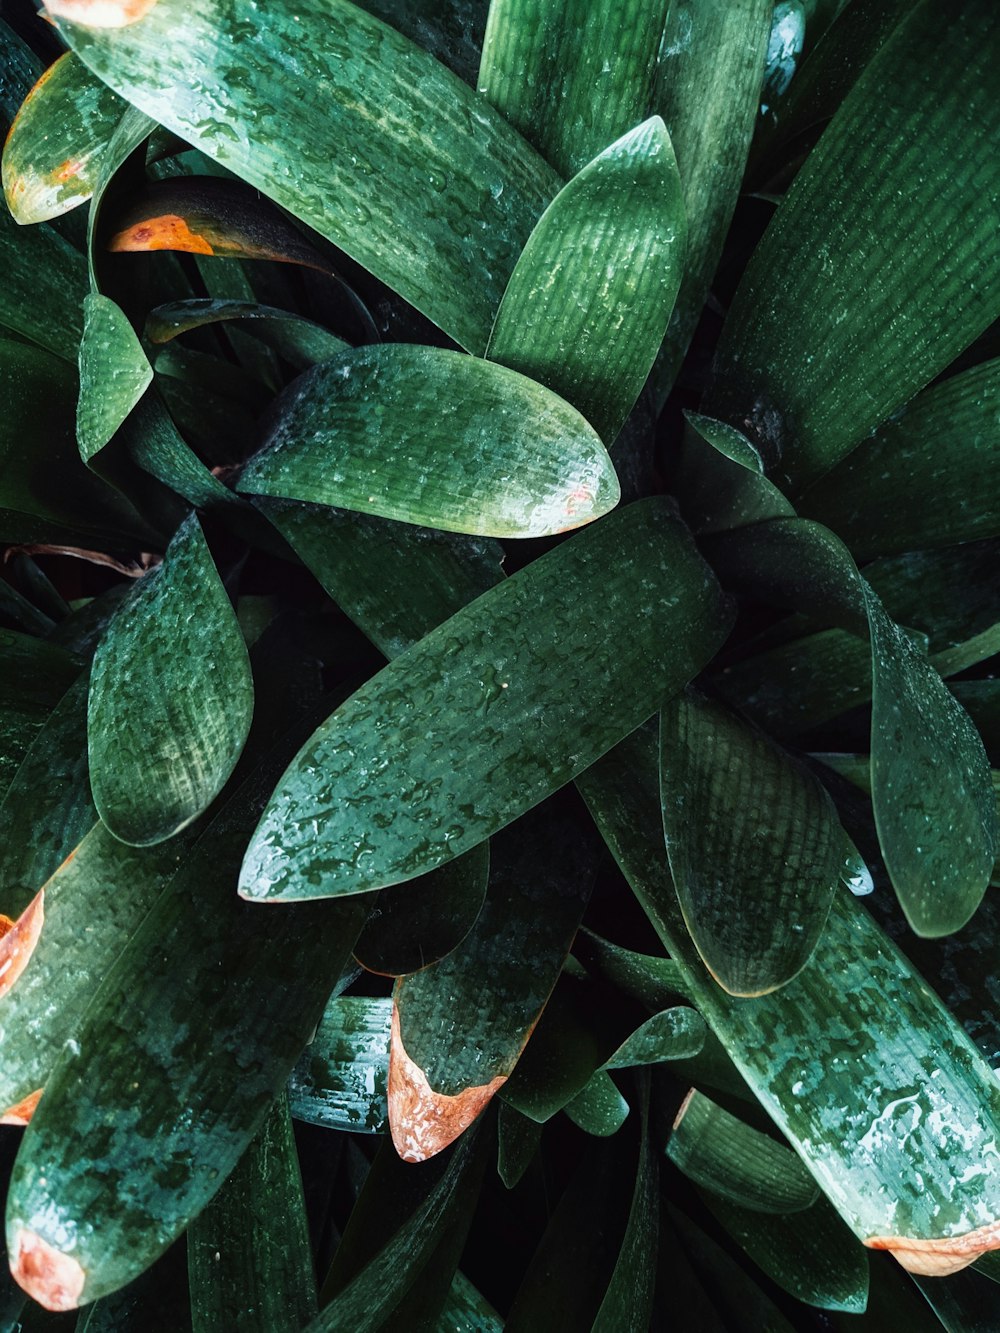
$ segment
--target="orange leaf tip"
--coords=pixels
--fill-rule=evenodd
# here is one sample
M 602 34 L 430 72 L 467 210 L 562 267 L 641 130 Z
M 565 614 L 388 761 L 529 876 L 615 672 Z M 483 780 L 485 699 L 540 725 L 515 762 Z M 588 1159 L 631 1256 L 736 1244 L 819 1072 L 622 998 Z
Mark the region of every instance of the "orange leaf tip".
M 448 1147 L 475 1120 L 506 1080 L 506 1075 L 499 1075 L 485 1085 L 466 1088 L 456 1096 L 433 1092 L 424 1071 L 407 1055 L 401 1037 L 398 1007 L 394 1002 L 392 1011 L 388 1087 L 388 1111 L 391 1136 L 398 1155 L 405 1161 L 417 1163 L 428 1159 Z
M 38 1089 L 10 1108 L 0 1116 L 0 1125 L 25 1126 L 29 1123 L 42 1095 L 42 1089 Z
M 55 1312 L 63 1312 L 77 1308 L 85 1280 L 84 1270 L 76 1260 L 58 1250 L 32 1231 L 21 1229 L 15 1234 L 10 1263 L 12 1275 L 26 1293 L 46 1309 Z
M 46 0 L 45 10 L 48 17 L 63 19 L 91 28 L 121 28 L 139 21 L 155 6 L 158 0 Z
M 38 941 L 44 921 L 44 890 L 40 890 L 16 922 L 10 923 L 10 918 L 0 918 L 0 998 L 12 988 L 26 967 Z
M 110 252 L 143 252 L 170 250 L 207 255 L 214 254 L 213 247 L 204 237 L 192 231 L 184 219 L 174 214 L 167 214 L 135 223 L 114 235 L 107 245 Z
M 899 1237 L 873 1237 L 864 1242 L 870 1248 L 889 1251 L 905 1270 L 919 1276 L 939 1277 L 953 1274 L 973 1263 L 984 1254 L 1000 1247 L 1000 1222 L 994 1222 L 976 1230 L 952 1237 L 931 1239 Z

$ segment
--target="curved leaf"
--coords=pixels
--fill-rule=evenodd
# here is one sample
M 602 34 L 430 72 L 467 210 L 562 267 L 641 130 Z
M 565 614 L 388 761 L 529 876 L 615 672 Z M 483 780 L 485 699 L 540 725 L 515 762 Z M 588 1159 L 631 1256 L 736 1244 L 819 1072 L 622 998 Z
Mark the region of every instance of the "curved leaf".
M 941 0 L 927 0 L 913 8 L 861 75 L 797 177 L 743 275 L 717 350 L 714 387 L 705 410 L 749 432 L 780 486 L 799 490 L 835 465 L 860 439 L 935 375 L 1000 314 L 1000 247 L 993 200 L 1000 185 L 1000 161 L 980 129 L 994 107 L 994 71 L 1000 58 L 1000 33 L 992 0 L 971 0 L 955 12 Z
M 503 295 L 487 350 L 487 356 L 543 383 L 576 406 L 608 445 L 614 441 L 643 387 L 663 337 L 683 270 L 686 230 L 679 178 L 670 140 L 660 119 L 652 118 L 620 138 L 579 172 L 554 199 L 532 232 Z
M 388 1126 L 387 1087 L 392 1001 L 388 998 L 345 995 L 329 1001 L 315 1034 L 289 1077 L 288 1090 L 292 1115 L 297 1119 L 330 1128 L 360 1133 L 383 1133 Z
M 621 494 L 610 459 L 597 436 L 578 413 L 549 390 L 514 371 L 462 354 L 425 346 L 398 344 L 352 349 L 301 377 L 286 398 L 263 448 L 243 470 L 239 490 L 332 505 L 446 530 L 504 537 L 547 536 L 592 521 L 615 506 Z
M 96 652 L 92 669 L 88 727 L 91 781 L 96 808 L 111 831 L 126 842 L 141 846 L 167 839 L 199 815 L 217 795 L 234 768 L 248 733 L 253 705 L 253 690 L 246 645 L 197 519 L 192 515 L 173 538 L 162 565 L 141 580 L 118 610 Z
M 77 439 L 83 461 L 88 461 L 108 443 L 142 397 L 153 378 L 153 371 L 137 337 L 123 311 L 110 298 L 92 292 L 84 299 L 84 330 L 80 348 L 80 394 L 77 410 Z
M 60 215 L 87 201 L 93 192 L 100 157 L 107 145 L 124 109 L 122 101 L 71 52 L 67 52 L 47 68 L 19 110 L 3 149 L 2 178 L 7 205 L 19 224 L 37 223 Z
M 321 326 L 291 312 L 252 302 L 232 299 L 195 299 L 164 304 L 150 311 L 145 332 L 153 343 L 163 344 L 186 332 L 214 323 L 233 321 L 249 324 L 251 332 L 301 369 L 330 359 L 346 349 L 347 344 Z
M 657 498 L 615 512 L 478 598 L 369 681 L 312 737 L 285 774 L 251 843 L 241 877 L 241 894 L 252 899 L 294 899 L 365 891 L 408 880 L 473 847 L 569 781 L 696 673 L 729 632 L 729 609 L 669 503 Z
M 501 116 L 434 58 L 348 0 L 316 0 L 258 8 L 255 0 L 212 0 L 193 11 L 185 0 L 160 0 L 135 23 L 113 31 L 58 18 L 61 34 L 89 67 L 124 97 L 327 237 L 474 353 L 483 351 L 502 291 L 533 225 L 558 188 L 559 179 Z

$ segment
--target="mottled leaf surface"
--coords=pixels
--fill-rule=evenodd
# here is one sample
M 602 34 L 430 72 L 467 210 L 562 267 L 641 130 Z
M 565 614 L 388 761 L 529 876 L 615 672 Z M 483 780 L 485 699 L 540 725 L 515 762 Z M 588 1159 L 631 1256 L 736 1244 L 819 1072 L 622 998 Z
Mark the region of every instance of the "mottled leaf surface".
M 77 409 L 77 439 L 83 461 L 88 461 L 106 445 L 140 400 L 153 379 L 153 370 L 131 325 L 121 308 L 106 296 L 91 292 L 84 300 L 84 330 L 80 348 L 80 393 Z
M 389 998 L 345 995 L 329 1001 L 315 1035 L 290 1075 L 288 1089 L 291 1112 L 295 1118 L 330 1128 L 360 1133 L 383 1133 L 388 1126 L 386 1096 L 392 1002 Z

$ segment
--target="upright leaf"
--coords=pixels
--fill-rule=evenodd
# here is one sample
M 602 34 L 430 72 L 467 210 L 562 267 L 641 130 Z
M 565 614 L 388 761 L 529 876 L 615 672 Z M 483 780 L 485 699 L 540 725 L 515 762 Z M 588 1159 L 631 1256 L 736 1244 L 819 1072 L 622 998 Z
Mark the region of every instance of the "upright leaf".
M 661 121 L 654 117 L 628 132 L 582 169 L 560 192 L 536 225 L 512 274 L 498 312 L 487 350 L 488 357 L 538 380 L 574 404 L 608 445 L 614 441 L 643 387 L 664 333 L 684 267 L 686 228 L 677 167 L 670 141 Z
M 153 379 L 153 371 L 138 339 L 123 311 L 110 298 L 92 292 L 84 299 L 84 330 L 80 348 L 80 394 L 77 410 L 77 439 L 83 461 L 88 461 L 107 444 L 138 403 Z
M 87 14 L 71 2 L 54 8 L 61 33 L 86 64 L 117 92 L 334 242 L 471 351 L 482 353 L 504 287 L 535 220 L 557 191 L 559 178 L 494 110 L 439 62 L 373 16 L 344 0 L 272 5 L 260 12 L 254 0 L 214 0 L 193 12 L 184 0 L 160 0 L 127 27 L 108 29 L 88 25 Z M 381 206 L 388 194 L 394 207 Z
M 1000 57 L 1000 32 L 991 0 L 972 0 L 957 11 L 942 0 L 924 0 L 914 7 L 861 75 L 797 177 L 749 264 L 730 310 L 718 349 L 709 412 L 749 432 L 778 484 L 797 491 L 827 471 L 897 406 L 915 393 L 1000 315 L 1000 246 L 993 203 L 1000 181 L 1000 162 L 980 129 L 993 107 L 993 71 Z
M 111 831 L 124 841 L 144 846 L 170 837 L 200 814 L 219 792 L 235 766 L 248 733 L 253 707 L 253 690 L 248 657 L 242 634 L 197 519 L 192 515 L 174 537 L 162 565 L 142 579 L 116 613 L 95 655 L 91 680 L 88 727 L 91 781 L 96 808 Z
M 617 511 L 491 590 L 430 634 L 368 682 L 311 738 L 284 775 L 250 846 L 241 876 L 241 893 L 251 899 L 283 900 L 354 893 L 408 880 L 476 845 L 566 783 L 698 671 L 729 631 L 729 608 L 668 503 L 657 498 Z M 364 830 L 360 834 L 355 811 L 363 811 Z
M 386 1098 L 392 1002 L 389 998 L 346 995 L 331 1000 L 310 1043 L 290 1075 L 288 1089 L 291 1113 L 295 1118 L 326 1127 L 360 1133 L 384 1133 L 388 1123 Z

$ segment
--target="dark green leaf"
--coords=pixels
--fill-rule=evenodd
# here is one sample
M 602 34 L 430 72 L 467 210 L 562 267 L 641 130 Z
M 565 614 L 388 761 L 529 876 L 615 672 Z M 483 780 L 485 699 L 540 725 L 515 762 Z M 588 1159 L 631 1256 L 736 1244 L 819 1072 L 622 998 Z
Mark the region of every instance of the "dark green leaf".
M 696 1055 L 703 1049 L 705 1038 L 705 1024 L 694 1009 L 683 1007 L 664 1009 L 646 1021 L 622 1043 L 604 1064 L 603 1068 L 612 1070 L 660 1063 L 669 1060 L 686 1059 Z
M 572 1122 L 587 1133 L 599 1137 L 608 1137 L 616 1133 L 621 1128 L 629 1114 L 629 1104 L 618 1089 L 614 1081 L 604 1069 L 597 1069 L 583 1088 L 568 1101 L 562 1109 Z
M 507 1189 L 513 1189 L 519 1183 L 538 1150 L 544 1126 L 524 1115 L 509 1103 L 501 1101 L 497 1117 L 498 1135 L 498 1149 L 497 1172 Z
M 339 996 L 328 1003 L 319 1027 L 290 1076 L 288 1088 L 292 1116 L 312 1124 L 359 1133 L 382 1133 L 389 1125 L 386 1098 L 392 1006 L 391 999 L 360 996 Z
M 345 350 L 346 344 L 323 327 L 291 312 L 249 301 L 217 299 L 177 301 L 157 307 L 147 317 L 146 334 L 155 343 L 165 343 L 183 333 L 215 323 L 235 321 L 249 326 L 249 331 L 271 346 L 299 369 L 328 360 Z
M 96 807 L 111 831 L 123 840 L 141 846 L 166 839 L 197 817 L 214 799 L 233 770 L 248 734 L 253 706 L 253 687 L 244 639 L 197 519 L 192 515 L 173 539 L 162 565 L 143 578 L 117 612 L 95 654 L 91 682 L 88 731 L 92 790 Z
M 461 611 L 364 685 L 307 744 L 284 776 L 251 844 L 241 878 L 241 892 L 250 899 L 287 899 L 360 892 L 410 879 L 474 846 L 569 781 L 696 673 L 729 632 L 729 610 L 686 532 L 663 500 L 650 500 L 619 511 L 563 544 Z M 365 810 L 366 834 L 359 845 L 354 811 L 360 805 Z
M 499 308 L 486 355 L 545 384 L 575 406 L 609 445 L 615 440 L 642 389 L 664 334 L 683 271 L 686 229 L 679 177 L 669 138 L 660 119 L 652 118 L 618 139 L 578 173 L 555 198 L 534 229 L 516 265 Z
M 515 371 L 472 357 L 432 347 L 394 344 L 349 350 L 297 380 L 261 450 L 242 472 L 240 491 L 323 503 L 446 530 L 504 537 L 545 536 L 585 524 L 607 512 L 619 501 L 620 491 L 611 461 L 592 428 L 575 410 L 549 390 Z

